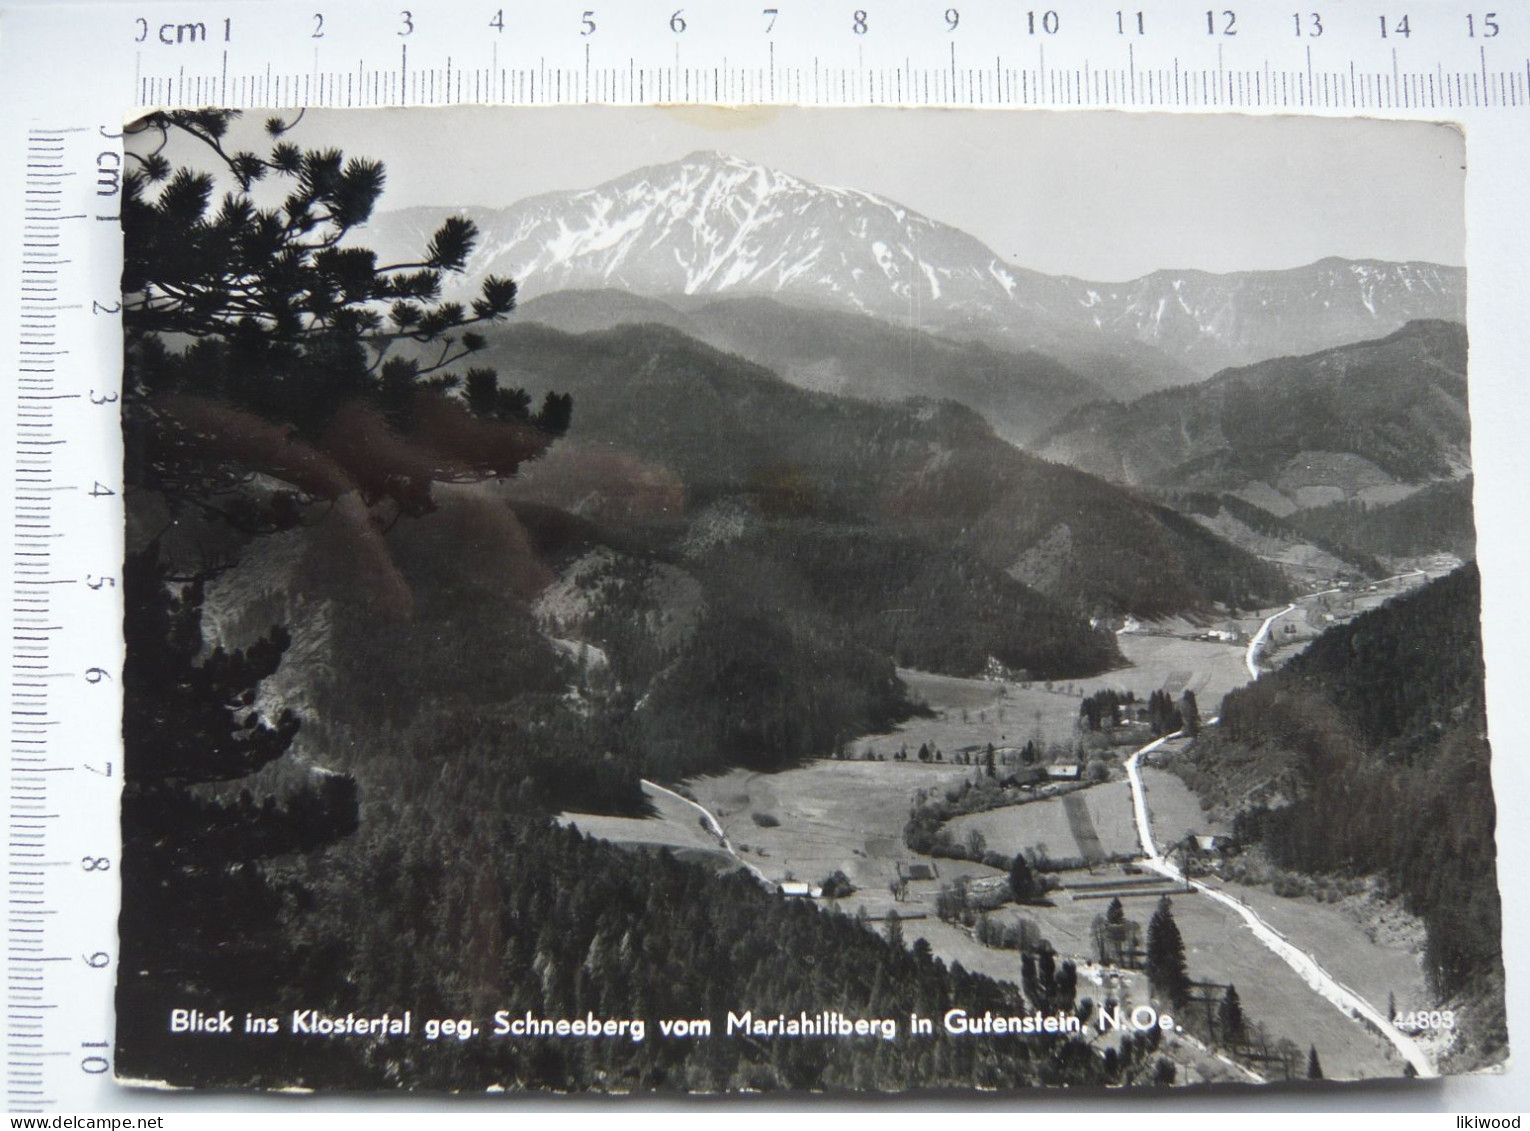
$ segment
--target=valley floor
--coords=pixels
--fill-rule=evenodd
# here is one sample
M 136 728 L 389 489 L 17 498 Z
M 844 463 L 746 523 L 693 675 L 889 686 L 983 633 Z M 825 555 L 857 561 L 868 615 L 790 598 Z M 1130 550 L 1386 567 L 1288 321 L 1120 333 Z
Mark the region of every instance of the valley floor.
M 933 713 L 910 720 L 889 734 L 865 736 L 849 746 L 852 759 L 874 752 L 886 761 L 826 759 L 772 775 L 741 770 L 689 780 L 683 788 L 715 818 L 733 853 L 765 879 L 819 884 L 838 870 L 856 886 L 854 894 L 825 905 L 881 923 L 896 910 L 907 942 L 923 937 L 937 956 L 991 976 L 1019 981 L 1019 954 L 982 946 L 965 929 L 939 921 L 934 905 L 942 885 L 1002 874 L 980 863 L 920 856 L 903 845 L 902 830 L 918 791 L 947 789 L 983 771 L 980 766 L 951 764 L 952 754 L 965 748 L 1065 739 L 1073 733 L 1081 696 L 1103 689 L 1194 691 L 1206 708 L 1247 680 L 1246 645 L 1129 631 L 1119 638 L 1132 666 L 1098 677 L 1045 686 L 954 678 L 907 671 L 899 673 Z M 1265 1025 L 1272 1036 L 1316 1047 L 1329 1078 L 1369 1078 L 1401 1075 L 1404 1065 L 1388 1044 L 1318 995 L 1256 939 L 1236 912 L 1210 898 L 1114 865 L 1100 865 L 1061 873 L 1049 905 L 996 911 L 1002 920 L 1024 913 L 1059 952 L 1081 965 L 1080 995 L 1147 1000 L 1140 973 L 1100 986 L 1090 926 L 1107 901 L 1097 886 L 1122 891 L 1129 917 L 1145 926 L 1161 893 L 1170 891 L 1194 981 L 1208 983 L 1208 997 L 1236 984 L 1248 1017 Z M 1380 936 L 1355 908 L 1290 898 L 1213 879 L 1212 884 L 1241 900 L 1347 986 L 1384 1011 L 1390 993 L 1402 1008 L 1427 1002 L 1415 936 Z M 1083 855 L 1061 798 L 1049 798 L 954 819 L 957 840 L 979 828 L 991 849 L 1008 854 L 1031 847 L 1055 858 Z M 658 817 L 644 821 L 572 814 L 565 817 L 593 835 L 714 855 L 724 849 L 695 808 L 655 795 Z M 1163 846 L 1192 833 L 1225 832 L 1206 818 L 1195 795 L 1175 775 L 1145 766 L 1143 779 L 1155 840 Z M 1104 855 L 1130 855 L 1136 844 L 1128 783 L 1115 779 L 1076 793 Z M 1175 1056 L 1194 1080 L 1248 1078 L 1190 1043 L 1183 1041 Z M 942 751 L 945 761 L 921 763 L 912 756 L 922 743 Z M 900 894 L 893 890 L 914 865 L 925 865 L 931 878 L 910 880 Z M 904 748 L 910 761 L 892 760 Z

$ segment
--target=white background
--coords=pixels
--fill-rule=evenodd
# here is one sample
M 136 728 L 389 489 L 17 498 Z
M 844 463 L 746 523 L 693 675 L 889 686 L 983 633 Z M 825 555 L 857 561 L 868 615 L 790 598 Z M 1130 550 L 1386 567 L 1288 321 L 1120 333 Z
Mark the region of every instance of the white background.
M 1148 71 L 1183 78 L 1181 109 L 1349 114 L 1357 104 L 1338 93 L 1348 75 L 1365 113 L 1462 121 L 1467 131 L 1470 370 L 1485 643 L 1512 1043 L 1530 1039 L 1530 903 L 1523 878 L 1530 855 L 1530 758 L 1522 713 L 1529 681 L 1530 579 L 1523 562 L 1530 540 L 1530 392 L 1523 359 L 1530 358 L 1530 202 L 1530 7 L 1513 3 L 1320 4 L 1237 6 L 1238 38 L 1208 34 L 1199 2 L 1143 4 L 1149 35 L 1118 37 L 1114 9 L 1080 0 L 1053 3 L 1061 25 L 1055 36 L 1025 31 L 1026 8 L 991 0 L 960 4 L 960 27 L 946 27 L 945 7 L 913 0 L 780 1 L 776 26 L 764 37 L 761 3 L 708 0 L 685 7 L 683 33 L 670 24 L 674 0 L 505 4 L 504 31 L 487 26 L 501 2 L 217 3 L 52 5 L 14 0 L 0 7 L 0 85 L 7 114 L 0 133 L 1 349 L 15 373 L 24 153 L 30 128 L 86 127 L 69 152 L 89 158 L 100 126 L 117 122 L 145 94 L 213 100 L 232 89 L 259 103 L 314 98 L 437 103 L 491 93 L 495 66 L 508 67 L 543 84 L 537 95 L 618 100 L 803 98 L 832 104 L 905 99 L 977 104 L 1014 96 L 1022 76 L 1033 104 L 1066 105 L 1090 105 L 1121 105 L 1154 89 Z M 931 1096 L 898 1099 L 898 1109 L 992 1104 L 1034 1111 L 1160 1109 L 1508 1111 L 1528 1106 L 1524 1071 L 1417 1085 L 1145 1095 Z M 62 1052 L 45 1073 L 48 1111 L 352 1110 L 369 1102 L 352 1096 L 310 1100 L 129 1093 L 77 1071 L 79 1045 L 110 1031 L 110 978 L 68 962 L 48 968 L 47 1050 Z M 117 757 L 114 692 L 67 678 L 54 687 L 53 754 L 71 764 Z M 115 896 L 101 876 L 51 878 L 51 945 L 62 955 L 115 947 Z M 59 818 L 46 835 L 60 859 L 116 849 L 112 787 L 68 772 L 50 780 Z M 57 567 L 80 576 L 120 561 L 120 512 L 75 498 L 58 510 Z M 120 655 L 118 607 L 73 592 L 59 600 L 59 668 L 76 673 Z M 82 482 L 114 481 L 120 461 L 114 418 L 79 408 L 60 411 L 61 465 Z M 59 387 L 111 389 L 120 348 L 109 322 L 77 317 L 58 363 Z M 116 255 L 104 222 L 71 234 L 60 286 L 85 307 L 110 295 Z M 1295 104 L 1279 72 L 1331 74 L 1330 107 Z M 619 1102 L 517 1100 L 513 1110 L 653 1110 L 654 1100 Z M 767 1106 L 887 1107 L 885 1100 L 765 1100 Z M 213 43 L 174 44 L 175 26 L 201 20 Z M 1467 13 L 1480 33 L 1495 7 L 1502 34 L 1488 44 L 1464 34 Z M 1322 9 L 1322 39 L 1294 35 L 1311 8 Z M 441 1109 L 446 1100 L 404 1098 L 373 1103 Z M 14 435 L 14 400 L 0 397 L 7 438 Z M 597 32 L 581 37 L 584 12 L 594 8 Z M 856 8 L 869 15 L 864 36 L 851 27 Z M 1395 21 L 1408 14 L 1411 34 L 1400 40 Z M 216 42 L 231 19 L 229 44 Z

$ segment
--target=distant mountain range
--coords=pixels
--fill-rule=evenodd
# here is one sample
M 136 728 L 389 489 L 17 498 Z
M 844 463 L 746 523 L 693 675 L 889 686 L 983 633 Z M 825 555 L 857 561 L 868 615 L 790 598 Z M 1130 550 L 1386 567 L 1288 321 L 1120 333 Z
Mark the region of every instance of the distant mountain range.
M 1465 329 L 1457 323 L 1420 320 L 1382 338 L 1229 370 L 1201 384 L 1153 393 L 1129 404 L 1103 403 L 1078 408 L 1035 448 L 1040 454 L 1126 484 L 1170 489 L 1235 493 L 1275 515 L 1336 503 L 1392 503 L 1429 483 L 1462 478 L 1470 470 L 1470 437 L 1466 379 L 1467 345 Z
M 819 186 L 771 168 L 705 151 L 672 163 L 641 168 L 593 189 L 545 194 L 500 209 L 468 209 L 481 237 L 456 286 L 465 295 L 488 273 L 514 277 L 521 287 L 520 309 L 506 326 L 491 328 L 489 357 L 507 383 L 574 392 L 576 433 L 615 442 L 671 474 L 679 473 L 690 493 L 750 452 L 757 468 L 797 468 L 800 424 L 783 411 L 773 418 L 782 435 L 762 436 L 758 417 L 726 425 L 732 410 L 704 390 L 677 397 L 661 376 L 683 384 L 698 368 L 730 371 L 741 358 L 804 390 L 890 406 L 914 397 L 930 413 L 937 401 L 975 409 L 1001 440 L 1164 499 L 1236 496 L 1275 517 L 1326 505 L 1389 505 L 1432 482 L 1457 480 L 1469 471 L 1462 269 L 1426 264 L 1328 259 L 1297 269 L 1232 273 L 1162 270 L 1122 284 L 1044 275 L 1007 262 L 971 235 L 871 193 Z M 1032 505 L 1020 519 L 1003 507 L 971 515 L 966 500 L 948 496 L 939 504 L 970 523 L 937 535 L 1076 610 L 1181 610 L 1271 592 L 1271 579 L 1223 556 L 1218 568 L 1164 571 L 1164 557 L 1137 549 L 1122 557 L 1132 507 L 1094 485 L 1021 475 L 1030 488 L 1104 507 L 1118 524 L 1108 538 L 1101 513 L 1069 518 Z M 383 258 L 410 257 L 443 218 L 443 209 L 413 208 L 376 217 L 365 238 Z M 1364 538 L 1365 548 L 1338 536 L 1343 517 L 1325 516 L 1312 533 L 1320 545 L 1296 548 L 1318 572 L 1368 558 L 1397 539 Z M 1199 516 L 1220 534 L 1264 555 L 1271 539 L 1300 537 L 1271 519 Z M 854 427 L 886 428 L 888 418 L 804 426 L 850 444 Z M 738 395 L 783 406 L 780 393 L 746 381 Z M 983 473 L 1007 484 L 1019 474 L 984 456 Z M 614 333 L 621 328 L 654 323 L 678 332 L 672 336 Z M 654 367 L 682 357 L 690 375 L 656 373 Z M 809 421 L 823 413 L 824 401 L 793 402 Z M 1153 545 L 1166 510 L 1136 532 Z M 701 342 L 735 357 L 697 362 Z M 629 398 L 659 396 L 675 416 L 654 416 L 650 401 Z M 690 461 L 686 450 L 708 452 L 711 467 Z M 850 484 L 864 486 L 866 468 L 850 469 Z M 986 499 L 994 482 L 967 484 Z M 694 418 L 696 404 L 712 405 L 709 419 Z M 1132 569 L 1156 576 L 1140 589 Z
M 505 207 L 461 210 L 478 224 L 482 237 L 461 279 L 464 290 L 488 273 L 513 276 L 527 299 L 566 290 L 618 290 L 663 299 L 767 297 L 792 306 L 860 315 L 1012 351 L 1039 351 L 1120 398 L 1208 376 L 1224 367 L 1379 337 L 1416 318 L 1464 319 L 1464 271 L 1434 264 L 1331 260 L 1292 270 L 1224 274 L 1163 270 L 1123 284 L 1044 275 L 1009 263 L 975 237 L 869 192 L 820 186 L 739 158 L 701 151 L 676 162 L 639 169 L 591 189 L 540 195 Z M 366 238 L 384 258 L 417 252 L 446 212 L 422 207 L 382 214 L 369 225 Z
M 618 290 L 554 292 L 523 303 L 514 322 L 536 322 L 571 333 L 608 330 L 625 323 L 658 323 L 678 329 L 696 339 L 765 366 L 798 387 L 883 402 L 912 397 L 956 400 L 982 413 L 1002 437 L 1023 446 L 1040 437 L 1075 407 L 1113 395 L 1101 384 L 1083 376 L 1044 353 L 998 349 L 981 342 L 958 340 L 860 314 L 795 306 L 761 297 L 688 300 L 643 298 Z

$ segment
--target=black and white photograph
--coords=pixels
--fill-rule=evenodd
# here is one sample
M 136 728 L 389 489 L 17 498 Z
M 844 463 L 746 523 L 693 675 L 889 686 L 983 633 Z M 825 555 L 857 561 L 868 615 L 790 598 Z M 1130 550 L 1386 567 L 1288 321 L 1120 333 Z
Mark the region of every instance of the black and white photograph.
M 588 108 L 156 111 L 128 125 L 121 181 L 125 545 L 121 909 L 113 1074 L 125 1086 L 257 1091 L 749 1094 L 1276 1085 L 1497 1073 L 1509 1060 L 1468 405 L 1465 134 L 1455 124 L 1351 118 L 991 110 Z

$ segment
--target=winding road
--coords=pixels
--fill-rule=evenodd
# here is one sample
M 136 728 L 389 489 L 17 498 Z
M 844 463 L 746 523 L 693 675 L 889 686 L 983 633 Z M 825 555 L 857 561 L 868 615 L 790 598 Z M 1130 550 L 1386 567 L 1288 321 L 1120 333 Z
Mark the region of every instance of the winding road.
M 1297 605 L 1292 603 L 1264 620 L 1260 628 L 1251 641 L 1245 656 L 1245 663 L 1251 679 L 1258 680 L 1260 673 L 1257 664 L 1257 655 L 1267 639 L 1273 624 L 1276 620 L 1296 609 Z
M 1264 645 L 1275 621 L 1295 610 L 1300 602 L 1331 594 L 1344 592 L 1343 588 L 1331 588 L 1307 594 L 1265 619 L 1258 631 L 1251 641 L 1245 656 L 1245 663 L 1251 679 L 1257 680 L 1261 674 L 1257 664 L 1257 654 Z M 1429 575 L 1427 571 L 1420 569 L 1397 574 L 1372 583 L 1371 589 L 1375 589 L 1410 577 L 1421 576 L 1427 579 Z M 1121 632 L 1129 631 L 1124 627 Z
M 1436 1070 L 1417 1042 L 1397 1030 L 1384 1015 L 1362 997 L 1329 975 L 1311 955 L 1295 946 L 1248 907 L 1228 894 L 1186 877 L 1183 872 L 1160 854 L 1154 842 L 1139 766 L 1140 759 L 1182 734 L 1175 732 L 1140 748 L 1127 761 L 1126 768 L 1132 793 L 1135 820 L 1145 867 L 1175 882 L 1181 883 L 1237 913 L 1257 938 L 1301 977 L 1311 989 L 1353 1019 L 1365 1018 L 1389 1041 L 1422 1078 L 1437 1077 Z M 1272 617 L 1263 626 L 1265 631 L 1276 617 Z
M 742 858 L 734 848 L 719 821 L 710 811 L 695 801 L 647 779 L 640 779 L 643 786 L 682 802 L 699 812 L 711 832 L 718 838 L 720 845 L 737 863 L 748 871 L 767 888 L 773 891 L 779 889 L 779 884 L 765 875 L 759 868 Z

